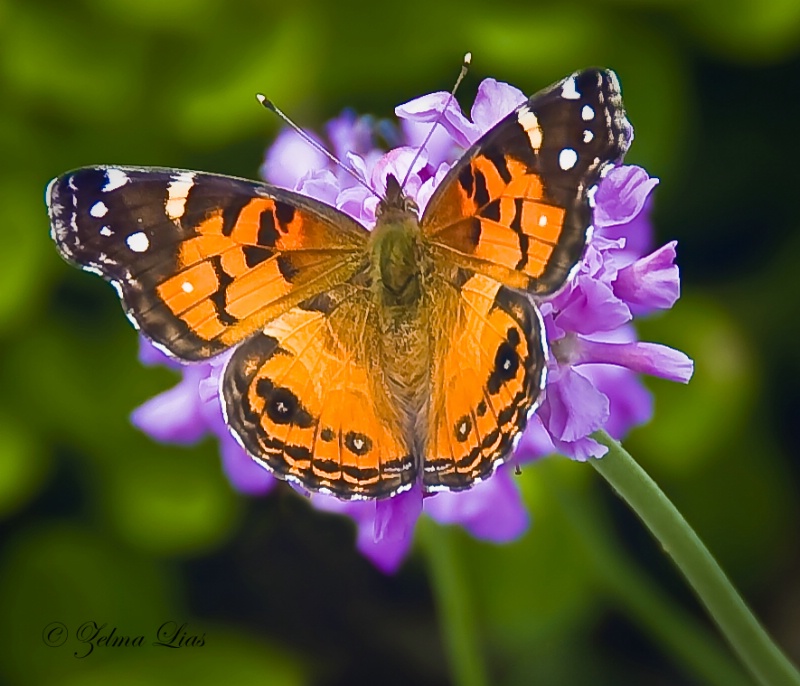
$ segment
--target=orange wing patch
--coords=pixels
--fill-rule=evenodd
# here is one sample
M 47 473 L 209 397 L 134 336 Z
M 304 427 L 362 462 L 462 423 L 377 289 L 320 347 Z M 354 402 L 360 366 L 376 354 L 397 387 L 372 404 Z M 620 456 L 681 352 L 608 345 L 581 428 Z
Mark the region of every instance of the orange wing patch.
M 459 171 L 457 179 L 446 186 L 437 199 L 436 210 L 431 213 L 430 225 L 423 224 L 435 250 L 445 259 L 450 259 L 470 269 L 484 273 L 513 287 L 537 290 L 537 282 L 543 277 L 557 245 L 564 225 L 565 210 L 546 201 L 541 176 L 531 172 L 525 164 L 511 157 L 489 157 L 484 154 L 473 158 Z
M 310 490 L 328 492 L 344 499 L 363 499 L 389 496 L 410 486 L 416 478 L 416 464 L 392 414 L 388 398 L 371 371 L 370 356 L 353 341 L 363 340 L 359 332 L 368 325 L 368 307 L 355 296 L 331 300 L 328 293 L 295 307 L 268 324 L 262 332 L 238 347 L 227 366 L 222 386 L 228 422 L 248 453 L 281 478 L 295 481 Z M 334 307 L 340 322 L 349 324 L 344 340 L 342 327 L 330 323 Z
M 356 270 L 357 262 L 346 259 L 348 254 L 353 255 L 355 247 L 347 234 L 286 202 L 269 198 L 255 198 L 244 204 L 234 222 L 228 224 L 222 208 L 218 208 L 193 227 L 191 236 L 179 244 L 174 273 L 156 286 L 156 294 L 173 315 L 184 323 L 190 335 L 206 343 L 202 350 L 222 349 L 233 345 L 263 326 L 266 322 L 308 296 L 310 289 L 321 289 L 347 278 Z
M 476 274 L 467 280 L 460 292 L 457 321 L 446 341 L 442 340 L 434 357 L 433 386 L 423 476 L 425 490 L 462 490 L 489 476 L 513 448 L 513 438 L 524 428 L 528 416 L 542 388 L 546 358 L 543 346 L 541 324 L 536 312 L 527 298 L 482 275 Z

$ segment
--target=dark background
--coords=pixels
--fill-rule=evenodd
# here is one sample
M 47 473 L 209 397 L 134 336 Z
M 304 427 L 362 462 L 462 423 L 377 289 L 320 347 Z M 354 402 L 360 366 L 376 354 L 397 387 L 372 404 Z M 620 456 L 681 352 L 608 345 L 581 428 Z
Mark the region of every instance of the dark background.
M 167 369 L 143 369 L 136 361 L 137 340 L 110 287 L 63 264 L 50 241 L 42 193 L 49 178 L 80 165 L 106 163 L 185 167 L 253 177 L 279 124 L 256 105 L 253 94 L 262 90 L 303 125 L 318 128 L 345 108 L 392 118 L 394 106 L 424 93 L 450 88 L 465 50 L 473 52 L 473 67 L 458 96 L 467 111 L 481 78 L 492 76 L 532 92 L 578 68 L 598 64 L 617 70 L 637 137 L 628 159 L 661 178 L 654 209 L 658 243 L 677 238 L 684 295 L 672 311 L 639 327 L 642 337 L 684 349 L 696 362 L 696 373 L 688 387 L 647 380 L 656 397 L 655 419 L 632 434 L 625 444 L 677 504 L 782 646 L 800 660 L 800 552 L 797 545 L 800 481 L 795 414 L 800 406 L 797 287 L 800 222 L 797 209 L 800 148 L 800 4 L 793 0 L 520 3 L 464 1 L 394 3 L 218 0 L 0 1 L 0 595 L 0 681 L 11 684 L 217 684 L 446 684 L 452 681 L 436 603 L 442 592 L 419 545 L 396 576 L 383 576 L 355 552 L 350 522 L 315 512 L 285 487 L 260 500 L 234 493 L 221 473 L 213 440 L 190 449 L 158 445 L 129 426 L 129 411 L 176 380 Z M 681 635 L 667 617 L 687 619 L 718 641 L 703 612 L 659 548 L 591 468 L 554 457 L 527 468 L 519 480 L 535 522 L 522 541 L 501 547 L 476 542 L 459 530 L 426 534 L 448 536 L 466 581 L 461 601 L 474 612 L 482 658 L 495 684 L 709 684 L 673 644 Z M 86 620 L 116 628 L 117 635 L 146 635 L 146 647 L 97 648 L 82 660 L 72 634 Z M 150 645 L 160 624 L 185 621 L 187 636 L 205 634 L 205 645 L 171 650 Z M 44 647 L 41 631 L 55 620 L 66 624 L 71 638 L 61 649 Z

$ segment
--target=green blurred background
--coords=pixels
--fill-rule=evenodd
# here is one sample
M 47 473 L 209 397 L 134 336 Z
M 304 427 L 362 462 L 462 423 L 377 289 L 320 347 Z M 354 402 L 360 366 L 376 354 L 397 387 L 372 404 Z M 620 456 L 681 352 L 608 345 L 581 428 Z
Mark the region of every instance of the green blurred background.
M 217 684 L 446 684 L 452 682 L 436 608 L 439 592 L 421 545 L 396 576 L 383 576 L 355 552 L 350 522 L 313 511 L 286 487 L 258 500 L 234 494 L 221 472 L 213 440 L 191 449 L 157 445 L 128 425 L 129 411 L 176 380 L 167 369 L 143 369 L 136 361 L 137 340 L 110 287 L 63 264 L 50 241 L 42 193 L 51 176 L 92 163 L 176 166 L 253 177 L 279 124 L 256 105 L 253 94 L 262 90 L 304 125 L 318 128 L 346 107 L 383 117 L 414 96 L 451 87 L 464 51 L 473 51 L 473 67 L 459 95 L 467 110 L 481 78 L 490 75 L 532 92 L 580 67 L 602 64 L 618 71 L 637 138 L 628 158 L 661 178 L 654 213 L 659 243 L 678 238 L 684 295 L 672 312 L 641 325 L 642 337 L 683 349 L 696 361 L 696 375 L 687 387 L 647 380 L 656 397 L 656 417 L 625 444 L 670 495 L 789 654 L 800 659 L 800 467 L 793 422 L 800 403 L 796 263 L 800 248 L 800 217 L 797 211 L 800 147 L 800 4 L 796 0 L 574 1 L 557 4 L 471 1 L 393 3 L 250 0 L 0 0 L 0 530 L 0 682 L 11 684 Z M 476 542 L 460 531 L 424 532 L 450 540 L 492 684 L 708 684 L 664 636 L 672 612 L 714 633 L 683 581 L 637 521 L 589 467 L 553 457 L 525 470 L 519 481 L 535 520 L 525 539 L 502 548 Z M 41 632 L 57 620 L 73 632 L 86 620 L 116 628 L 117 634 L 152 637 L 163 622 L 186 623 L 186 635 L 206 635 L 202 647 L 97 648 L 85 659 L 72 636 L 62 648 L 45 647 Z

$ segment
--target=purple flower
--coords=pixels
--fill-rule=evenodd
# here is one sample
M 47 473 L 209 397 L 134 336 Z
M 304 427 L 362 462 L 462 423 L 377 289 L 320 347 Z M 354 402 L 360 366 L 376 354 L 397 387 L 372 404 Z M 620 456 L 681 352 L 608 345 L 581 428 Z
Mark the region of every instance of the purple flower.
M 544 400 L 521 438 L 513 462 L 521 463 L 556 451 L 579 461 L 603 455 L 607 449 L 590 437 L 601 428 L 620 439 L 633 427 L 651 419 L 652 398 L 639 379 L 641 372 L 686 383 L 692 374 L 692 361 L 683 353 L 658 344 L 638 341 L 632 322 L 635 316 L 671 307 L 679 296 L 679 275 L 675 260 L 675 241 L 651 252 L 652 228 L 649 221 L 651 194 L 658 182 L 637 166 L 619 166 L 608 171 L 595 194 L 594 234 L 574 277 L 558 294 L 539 303 L 551 349 Z M 329 123 L 325 131 L 334 151 L 368 186 L 383 194 L 388 173 L 402 180 L 414 162 L 404 189 L 423 210 L 436 187 L 464 149 L 526 99 L 520 90 L 488 78 L 481 83 L 468 120 L 447 93 L 433 93 L 396 107 L 401 129 L 389 135 L 406 143 L 383 153 L 373 145 L 374 121 L 347 112 Z M 512 540 L 525 532 L 530 520 L 507 464 L 489 479 L 464 492 L 426 495 L 417 487 L 386 500 L 345 502 L 316 492 L 310 502 L 319 509 L 348 516 L 358 525 L 357 548 L 383 571 L 397 570 L 410 547 L 417 518 L 423 513 L 443 524 L 460 524 L 477 538 L 500 543 Z M 225 472 L 238 490 L 264 493 L 274 484 L 271 476 L 248 458 L 226 430 L 217 389 L 225 355 L 203 364 L 183 367 L 183 378 L 176 387 L 145 403 L 133 413 L 133 424 L 160 440 L 190 444 L 209 432 L 219 437 Z M 291 131 L 282 132 L 267 152 L 262 172 L 266 180 L 330 203 L 370 227 L 374 224 L 377 197 Z M 169 363 L 159 352 L 144 343 L 140 359 L 147 363 Z M 435 130 L 423 153 L 416 157 L 417 149 L 436 120 Z

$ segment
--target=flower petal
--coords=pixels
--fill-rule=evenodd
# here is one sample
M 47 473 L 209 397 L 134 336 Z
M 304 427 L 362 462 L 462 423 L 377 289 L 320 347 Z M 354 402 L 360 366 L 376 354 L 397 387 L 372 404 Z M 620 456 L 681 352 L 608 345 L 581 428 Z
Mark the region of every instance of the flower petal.
M 460 147 L 467 148 L 479 137 L 480 131 L 478 127 L 464 117 L 457 101 L 446 92 L 436 92 L 415 99 L 396 107 L 395 112 L 399 118 L 418 122 L 439 122 Z M 444 110 L 444 115 L 439 118 Z
M 419 156 L 417 150 L 407 145 L 390 151 L 384 155 L 375 165 L 372 170 L 371 180 L 374 188 L 381 193 L 385 192 L 386 186 L 386 180 L 389 174 L 393 174 L 400 183 L 404 180 L 413 161 L 413 166 L 404 189 L 409 196 L 414 197 L 421 184 L 418 173 L 429 164 L 424 150 Z
M 421 212 L 423 213 L 431 197 L 451 167 L 450 163 L 444 163 L 440 164 L 433 176 L 432 176 L 423 183 L 416 195 L 416 201 Z
M 523 433 L 514 455 L 514 461 L 520 464 L 547 456 L 557 452 L 551 436 L 544 426 L 537 410 L 527 425 Z
M 274 142 L 268 149 L 265 156 L 265 160 L 261 168 L 261 176 L 272 184 L 293 190 L 306 174 L 324 169 L 331 166 L 328 158 L 312 146 L 294 131 L 290 129 L 285 129 L 279 133 Z M 316 135 L 311 132 L 306 132 L 313 139 L 323 144 Z
M 609 416 L 603 428 L 609 435 L 618 440 L 622 440 L 632 428 L 647 423 L 653 416 L 653 396 L 643 384 L 636 373 L 624 368 L 607 365 L 585 365 L 580 370 L 609 401 Z
M 310 498 L 314 507 L 320 510 L 347 516 L 355 522 L 357 529 L 356 548 L 384 573 L 394 573 L 398 568 L 409 551 L 413 538 L 413 527 L 421 507 L 421 493 L 418 488 L 415 495 L 413 491 L 405 493 L 385 501 L 342 501 L 332 496 L 312 492 Z M 391 503 L 397 498 L 402 498 L 398 503 Z M 378 507 L 382 502 L 381 511 L 378 515 Z
M 160 365 L 179 370 L 186 367 L 175 359 L 170 357 L 160 349 L 155 346 L 152 341 L 140 334 L 139 337 L 139 343 L 138 358 L 140 363 L 145 366 L 153 366 Z
M 554 440 L 559 453 L 579 462 L 584 462 L 592 458 L 602 458 L 608 451 L 608 447 L 587 436 L 571 441 L 566 441 Z
M 223 470 L 228 480 L 237 491 L 250 495 L 263 495 L 269 492 L 276 485 L 276 479 L 266 468 L 260 465 L 246 453 L 230 433 L 219 435 L 219 443 Z
M 406 539 L 410 542 L 417 519 L 422 511 L 423 501 L 421 488 L 416 486 L 406 491 L 389 498 L 377 501 L 376 506 L 374 526 L 374 541 L 379 542 L 398 542 Z
M 594 387 L 591 381 L 570 366 L 559 368 L 551 374 L 546 387 L 545 398 L 537 413 L 557 446 L 556 441 L 572 442 L 587 436 L 594 431 L 602 428 L 609 416 L 609 402 L 607 397 Z
M 659 182 L 658 178 L 651 178 L 643 168 L 631 165 L 625 165 L 612 168 L 600 183 L 595 198 L 594 223 L 596 227 L 602 227 L 630 222 L 641 212 L 650 193 Z
M 664 345 L 649 342 L 611 343 L 581 339 L 580 344 L 573 352 L 573 364 L 601 363 L 617 365 L 627 368 L 633 371 L 659 377 L 678 382 L 687 383 L 693 374 L 693 361 L 684 353 Z
M 312 198 L 334 205 L 340 191 L 340 185 L 335 174 L 328 169 L 320 169 L 306 174 L 296 182 L 296 190 Z
M 432 133 L 430 123 L 407 120 L 402 120 L 402 127 L 403 133 L 407 145 L 418 148 L 430 133 L 430 138 L 425 147 L 425 152 L 433 166 L 437 166 L 445 162 L 452 164 L 463 150 L 445 127 L 440 124 L 436 125 Z
M 488 131 L 504 117 L 528 100 L 522 91 L 506 83 L 498 81 L 492 78 L 486 78 L 479 85 L 475 100 L 471 110 L 471 118 L 482 134 Z
M 512 471 L 507 467 L 502 467 L 489 479 L 477 484 L 467 491 L 457 492 L 442 492 L 425 499 L 424 508 L 426 513 L 441 524 L 459 524 L 465 527 L 474 537 L 498 543 L 508 542 L 516 539 L 527 530 L 529 523 L 529 516 L 513 478 Z
M 204 436 L 207 430 L 198 393 L 198 385 L 201 378 L 209 373 L 206 365 L 195 365 L 185 368 L 183 379 L 174 387 L 150 399 L 134 410 L 130 417 L 132 424 L 158 441 L 169 443 L 191 444 L 196 442 Z
M 631 320 L 632 315 L 627 305 L 615 295 L 611 287 L 603 282 L 588 276 L 579 275 L 565 292 L 557 297 L 558 312 L 554 317 L 556 323 L 561 329 L 582 334 L 587 334 L 615 329 Z
M 652 249 L 654 237 L 654 232 L 650 216 L 650 212 L 653 199 L 651 195 L 646 201 L 643 210 L 631 220 L 623 224 L 605 225 L 596 228 L 594 236 L 601 236 L 611 239 L 623 238 L 625 242 L 625 250 L 636 259 Z
M 329 121 L 325 127 L 326 134 L 332 145 L 334 155 L 339 159 L 343 159 L 348 152 L 359 154 L 365 153 L 373 147 L 372 137 L 375 126 L 374 118 L 368 116 L 357 117 L 354 111 L 346 108 L 338 117 Z
M 621 269 L 612 285 L 615 294 L 627 303 L 635 313 L 645 312 L 654 309 L 670 309 L 680 296 L 680 284 L 679 269 L 675 263 L 676 253 L 675 249 L 676 241 L 672 241 L 648 255 Z
M 376 541 L 373 534 L 372 527 L 368 525 L 360 525 L 358 529 L 356 545 L 359 552 L 369 559 L 377 568 L 387 574 L 395 573 L 410 550 L 412 540 L 411 536 L 393 540 L 384 540 Z
M 377 206 L 377 199 L 370 205 L 370 199 L 374 197 L 366 187 L 355 185 L 340 192 L 336 201 L 336 207 L 355 219 L 368 226 L 374 223 L 375 217 L 375 210 Z

